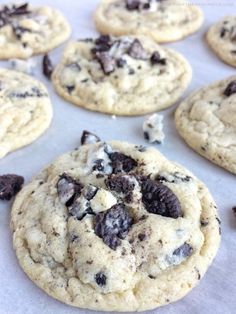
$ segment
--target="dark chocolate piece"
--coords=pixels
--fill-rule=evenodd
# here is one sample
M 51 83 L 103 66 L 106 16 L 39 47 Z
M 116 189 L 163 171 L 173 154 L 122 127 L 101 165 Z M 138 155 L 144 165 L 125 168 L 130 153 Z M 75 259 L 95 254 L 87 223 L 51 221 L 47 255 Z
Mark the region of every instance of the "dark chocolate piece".
M 18 193 L 21 189 L 24 182 L 24 178 L 21 176 L 20 176 L 13 174 L 8 174 L 4 175 L 1 175 L 0 178 L 0 199 L 3 200 L 8 200 L 8 201 Z
M 100 142 L 101 140 L 98 136 L 93 133 L 92 133 L 88 131 L 84 130 L 81 137 L 81 145 L 85 145 L 93 143 Z
M 182 216 L 182 212 L 180 203 L 178 199 L 174 193 L 166 186 L 159 182 L 154 181 L 145 177 L 141 179 L 141 191 L 143 195 L 142 200 L 147 211 L 151 213 L 161 215 L 166 217 L 175 218 L 175 219 Z
M 51 76 L 53 72 L 53 67 L 52 62 L 48 54 L 47 54 L 45 55 L 44 56 L 42 62 L 43 74 L 49 79 L 51 79 Z
M 114 250 L 121 244 L 121 239 L 124 239 L 126 235 L 130 229 L 133 223 L 133 221 L 128 212 L 124 204 L 116 204 L 106 211 L 100 213 L 95 216 L 94 225 L 95 234 L 101 238 L 102 238 L 104 243 Z
M 230 82 L 224 92 L 224 94 L 225 96 L 229 97 L 233 94 L 236 93 L 236 80 L 231 82 Z

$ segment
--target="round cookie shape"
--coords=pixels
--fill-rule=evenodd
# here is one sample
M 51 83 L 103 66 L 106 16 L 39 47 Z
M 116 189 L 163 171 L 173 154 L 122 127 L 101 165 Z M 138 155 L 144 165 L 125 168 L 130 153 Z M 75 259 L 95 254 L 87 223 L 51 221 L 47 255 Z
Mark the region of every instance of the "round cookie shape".
M 178 0 L 107 0 L 102 0 L 95 13 L 95 21 L 96 27 L 103 35 L 108 33 L 117 36 L 134 34 L 132 35 L 145 35 L 160 43 L 175 41 L 179 40 L 197 31 L 201 26 L 203 22 L 203 14 L 200 8 L 194 5 L 190 5 L 186 1 Z
M 32 7 L 28 3 L 20 5 L 0 5 L 0 59 L 9 59 L 14 58 L 27 59 L 33 55 L 44 54 L 57 47 L 70 37 L 71 30 L 69 24 L 61 13 L 57 10 L 50 7 Z
M 226 63 L 232 66 L 236 67 L 236 16 L 226 16 L 216 24 L 212 26 L 207 33 L 206 38 L 209 45 L 211 49 L 215 52 L 218 57 Z
M 61 62 L 56 68 L 52 76 L 52 80 L 55 88 L 59 95 L 72 103 L 90 110 L 119 115 L 139 115 L 163 109 L 168 107 L 176 102 L 186 89 L 191 79 L 192 72 L 189 64 L 180 54 L 172 50 L 158 45 L 150 39 L 145 37 L 140 37 L 126 36 L 116 38 L 105 35 L 95 39 L 80 40 L 69 43 L 64 52 Z
M 177 109 L 175 116 L 175 120 L 177 129 L 186 142 L 191 147 L 197 152 L 208 159 L 231 172 L 236 174 L 236 75 L 214 83 L 195 92 L 183 102 L 180 105 Z
M 4 157 L 8 153 L 31 143 L 35 140 L 49 127 L 52 117 L 52 105 L 46 88 L 42 83 L 28 75 L 16 71 L 4 69 L 0 69 L 0 158 Z
M 47 293 L 58 300 L 77 307 L 109 311 L 142 311 L 155 308 L 179 299 L 188 293 L 200 280 L 216 255 L 220 240 L 220 229 L 216 206 L 208 190 L 200 181 L 184 168 L 168 160 L 155 149 L 141 147 L 122 142 L 96 143 L 83 145 L 79 149 L 61 156 L 32 180 L 17 196 L 12 209 L 11 218 L 14 248 L 21 267 L 32 280 Z

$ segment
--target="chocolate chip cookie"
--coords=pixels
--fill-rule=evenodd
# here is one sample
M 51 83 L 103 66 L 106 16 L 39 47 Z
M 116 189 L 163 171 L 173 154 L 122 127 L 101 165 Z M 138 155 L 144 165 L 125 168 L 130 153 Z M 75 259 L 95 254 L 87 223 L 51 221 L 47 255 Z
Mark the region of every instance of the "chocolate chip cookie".
M 44 85 L 35 79 L 23 73 L 5 69 L 0 69 L 0 158 L 4 157 L 8 153 L 33 142 L 35 140 L 49 127 L 52 117 L 52 107 L 48 93 Z
M 199 90 L 186 99 L 178 108 L 176 112 L 175 119 L 177 128 L 180 134 L 189 145 L 196 151 L 203 156 L 222 167 L 236 174 L 236 76 L 234 76 L 229 78 L 216 82 Z
M 228 16 L 226 17 L 225 17 L 217 23 L 210 28 L 207 34 L 207 41 L 212 50 L 213 50 L 220 59 L 229 64 L 235 67 L 236 67 L 236 16 Z
M 145 148 L 121 142 L 104 143 L 93 137 L 94 143 L 82 145 L 79 149 L 61 156 L 41 172 L 18 194 L 12 209 L 12 226 L 14 247 L 20 264 L 28 276 L 40 287 L 50 295 L 70 305 L 96 310 L 117 311 L 142 311 L 154 308 L 180 299 L 192 289 L 204 275 L 216 254 L 220 240 L 220 226 L 215 203 L 206 187 L 195 177 L 184 168 L 168 160 L 156 150 L 152 148 Z
M 175 103 L 183 93 L 190 81 L 191 77 L 191 68 L 187 61 L 178 53 L 170 49 L 158 45 L 150 39 L 143 37 L 122 37 L 116 38 L 105 35 L 94 39 L 78 40 L 69 44 L 65 50 L 61 62 L 56 68 L 52 76 L 52 80 L 55 88 L 59 95 L 71 102 L 82 107 L 92 110 L 111 114 L 124 115 L 137 115 L 164 109 Z
M 203 14 L 199 7 L 182 0 L 102 0 L 95 13 L 95 23 L 97 28 L 103 35 L 108 33 L 116 36 L 133 34 L 136 35 L 145 35 L 150 37 L 159 43 L 179 40 L 197 31 L 201 27 L 203 20 Z
M 8 59 L 15 58 L 26 59 L 33 55 L 42 54 L 48 52 L 61 44 L 68 39 L 71 31 L 68 23 L 61 13 L 57 10 L 49 7 L 33 7 L 27 3 L 14 5 L 14 4 L 0 5 L 0 59 Z

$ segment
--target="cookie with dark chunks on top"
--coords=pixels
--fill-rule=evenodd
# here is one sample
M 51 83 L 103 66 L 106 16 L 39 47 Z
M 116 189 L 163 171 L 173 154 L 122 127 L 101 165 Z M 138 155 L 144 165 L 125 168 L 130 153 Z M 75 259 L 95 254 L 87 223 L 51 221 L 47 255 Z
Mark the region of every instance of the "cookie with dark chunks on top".
M 159 43 L 169 42 L 179 40 L 186 37 L 195 32 L 200 28 L 203 22 L 203 12 L 199 7 L 183 0 L 110 0 L 101 0 L 99 5 L 95 13 L 95 23 L 98 31 L 103 34 L 111 34 L 115 36 L 128 35 L 145 35 Z
M 227 16 L 223 18 L 218 22 L 210 27 L 206 35 L 207 42 L 210 47 L 220 59 L 231 66 L 236 67 L 236 15 L 234 16 Z
M 57 10 L 53 8 L 44 6 L 38 7 L 34 7 L 27 3 L 23 3 L 21 4 L 2 4 L 0 7 L 0 32 L 1 40 L 0 59 L 9 59 L 13 58 L 26 59 L 34 55 L 43 54 L 47 53 L 61 44 L 70 37 L 71 30 L 69 24 L 61 13 Z
M 175 119 L 177 128 L 180 134 L 187 143 L 197 152 L 211 161 L 231 172 L 236 174 L 236 88 L 236 76 L 232 76 L 211 84 L 190 95 L 186 100 L 181 103 L 176 112 Z
M 8 200 L 8 201 L 16 195 L 21 189 L 24 182 L 24 178 L 21 176 L 13 174 L 7 174 L 5 175 L 0 175 L 0 200 Z
M 53 73 L 52 80 L 55 88 L 60 96 L 73 103 L 91 110 L 112 114 L 123 115 L 129 115 L 144 114 L 150 112 L 157 111 L 168 107 L 173 104 L 182 94 L 188 85 L 191 78 L 191 69 L 189 64 L 181 55 L 174 51 L 158 45 L 150 39 L 143 37 L 126 36 L 120 37 L 114 37 L 107 35 L 101 35 L 100 37 L 89 40 L 80 40 L 69 43 L 64 52 L 62 59 Z
M 122 142 L 111 142 L 105 143 L 100 141 L 85 145 L 60 157 L 38 175 L 17 195 L 12 211 L 12 224 L 14 246 L 20 265 L 33 281 L 50 295 L 74 306 L 97 310 L 116 311 L 144 311 L 180 299 L 194 287 L 210 265 L 217 251 L 220 239 L 218 218 L 214 201 L 206 187 L 196 178 L 184 168 L 169 161 L 154 148 L 141 149 L 137 146 Z

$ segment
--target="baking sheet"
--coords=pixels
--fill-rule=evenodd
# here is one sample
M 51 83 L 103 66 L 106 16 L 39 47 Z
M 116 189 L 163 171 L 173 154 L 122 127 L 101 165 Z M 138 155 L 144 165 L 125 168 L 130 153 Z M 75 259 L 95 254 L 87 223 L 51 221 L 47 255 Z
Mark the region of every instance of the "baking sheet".
M 151 311 L 148 313 L 175 314 L 183 313 L 200 314 L 232 314 L 236 312 L 236 220 L 232 213 L 231 208 L 236 205 L 236 177 L 193 152 L 183 141 L 176 132 L 173 117 L 175 106 L 170 109 L 163 111 L 166 137 L 164 144 L 155 146 L 168 158 L 184 165 L 202 180 L 208 186 L 218 205 L 222 223 L 222 243 L 218 254 L 213 264 L 198 286 L 182 300 L 162 308 Z M 41 57 L 36 57 L 38 67 L 35 76 L 44 81 L 49 90 L 54 109 L 54 118 L 50 129 L 34 143 L 7 156 L 0 160 L 0 174 L 9 173 L 15 173 L 23 175 L 27 183 L 33 175 L 37 174 L 40 169 L 55 159 L 58 155 L 73 149 L 79 145 L 81 132 L 86 129 L 96 133 L 105 140 L 117 139 L 145 145 L 142 132 L 142 124 L 144 117 L 118 117 L 114 120 L 111 116 L 87 111 L 66 102 L 59 98 L 54 92 L 50 82 L 41 75 Z M 32 283 L 18 265 L 12 246 L 12 239 L 9 227 L 11 203 L 0 202 L 0 314 L 25 314 L 29 313 L 40 314 L 47 314 L 51 313 L 64 314 L 68 313 L 86 314 L 95 312 L 73 308 L 51 298 Z M 205 13 L 205 23 L 201 30 L 196 34 L 182 41 L 168 45 L 182 53 L 190 62 L 193 68 L 193 80 L 186 94 L 216 80 L 235 74 L 235 69 L 221 62 L 208 48 L 204 41 L 204 34 L 210 25 L 223 16 L 229 14 L 236 14 L 236 0 L 209 0 L 211 1 L 202 0 L 195 3 L 201 5 Z M 99 0 L 55 0 L 31 0 L 31 4 L 45 4 L 57 7 L 61 9 L 72 25 L 74 38 L 88 37 L 96 34 L 93 23 L 92 14 Z M 59 59 L 62 46 L 50 54 L 55 64 Z M 8 62 L 0 62 L 0 66 L 9 67 Z

